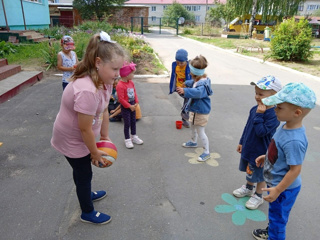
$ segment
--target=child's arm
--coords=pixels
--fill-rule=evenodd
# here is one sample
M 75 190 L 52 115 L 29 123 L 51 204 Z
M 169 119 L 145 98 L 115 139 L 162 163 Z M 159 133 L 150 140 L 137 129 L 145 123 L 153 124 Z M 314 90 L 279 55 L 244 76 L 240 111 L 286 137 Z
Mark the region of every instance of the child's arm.
M 126 108 L 130 108 L 131 105 L 128 101 L 127 103 L 125 95 L 126 93 L 126 89 L 124 85 L 123 87 L 120 81 L 119 82 L 116 87 L 117 94 L 118 96 L 118 100 L 123 107 Z
M 282 180 L 277 186 L 269 188 L 262 188 L 262 191 L 269 191 L 269 195 L 263 197 L 266 201 L 271 202 L 275 201 L 281 193 L 287 189 L 294 181 L 299 175 L 301 171 L 302 165 L 290 165 L 290 169 L 286 174 Z
M 200 99 L 208 96 L 208 93 L 206 87 L 203 85 L 195 88 L 184 88 L 184 96 L 187 98 Z
M 265 113 L 265 110 L 263 113 L 264 105 L 258 105 L 258 107 L 256 113 L 251 113 L 256 115 L 255 116 L 253 122 L 253 126 L 256 136 L 261 137 L 263 137 L 269 134 L 275 130 L 279 125 L 280 123 L 277 119 L 276 115 L 275 114 Z M 269 114 L 267 115 L 264 114 Z
M 104 140 L 111 141 L 109 137 L 109 117 L 108 108 L 106 108 L 103 113 L 103 119 L 101 124 L 100 137 L 101 135 L 100 140 Z
M 112 118 L 120 114 L 121 112 L 120 105 L 114 110 L 110 111 L 110 113 L 113 113 L 108 117 L 111 118 Z

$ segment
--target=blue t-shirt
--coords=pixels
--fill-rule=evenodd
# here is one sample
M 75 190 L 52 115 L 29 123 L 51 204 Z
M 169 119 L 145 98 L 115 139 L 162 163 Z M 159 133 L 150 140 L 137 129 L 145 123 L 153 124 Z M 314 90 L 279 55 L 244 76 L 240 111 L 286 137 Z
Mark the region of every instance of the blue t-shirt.
M 294 129 L 283 129 L 284 124 L 282 124 L 277 130 L 272 139 L 269 146 L 267 151 L 266 156 L 264 167 L 264 178 L 268 186 L 273 187 L 278 185 L 282 180 L 290 168 L 290 165 L 301 165 L 304 160 L 308 145 L 308 141 L 305 132 L 304 126 L 300 128 Z M 299 175 L 294 181 L 287 189 L 295 188 L 301 185 L 301 176 Z

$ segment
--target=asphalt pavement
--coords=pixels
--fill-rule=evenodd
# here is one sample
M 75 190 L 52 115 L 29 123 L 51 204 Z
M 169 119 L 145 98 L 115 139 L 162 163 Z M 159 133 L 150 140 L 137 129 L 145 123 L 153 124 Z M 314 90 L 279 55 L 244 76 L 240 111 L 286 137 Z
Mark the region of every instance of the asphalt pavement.
M 194 160 L 201 149 L 182 149 L 181 144 L 190 138 L 190 129 L 175 129 L 175 121 L 180 119 L 179 112 L 182 102 L 178 94 L 168 95 L 169 77 L 155 78 L 138 78 L 134 79 L 140 101 L 143 118 L 137 122 L 137 134 L 144 140 L 144 144 L 129 150 L 124 147 L 123 123 L 119 122 L 110 123 L 110 136 L 118 148 L 118 158 L 115 164 L 109 168 L 103 169 L 94 167 L 93 190 L 107 190 L 108 195 L 105 199 L 94 203 L 96 210 L 109 214 L 113 219 L 109 224 L 100 226 L 83 223 L 79 220 L 80 211 L 72 178 L 71 168 L 63 157 L 50 146 L 50 141 L 53 123 L 59 108 L 62 90 L 60 77 L 51 76 L 30 87 L 8 101 L 0 105 L 0 142 L 4 142 L 0 149 L 0 177 L 1 181 L 0 194 L 0 240 L 51 239 L 76 240 L 80 239 L 141 240 L 242 240 L 253 239 L 251 233 L 253 229 L 265 227 L 267 223 L 268 204 L 264 203 L 257 211 L 245 210 L 243 202 L 231 196 L 233 190 L 245 183 L 245 175 L 238 171 L 239 157 L 236 148 L 251 107 L 255 104 L 253 87 L 248 84 L 267 74 L 277 75 L 283 83 L 294 81 L 302 81 L 314 89 L 320 99 L 320 79 L 276 66 L 267 64 L 201 43 L 167 34 L 162 30 L 163 34 L 146 34 L 146 39 L 155 50 L 169 71 L 176 50 L 183 47 L 189 51 L 190 58 L 200 54 L 206 56 L 209 62 L 207 73 L 213 82 L 212 110 L 206 132 L 209 138 L 212 159 L 206 163 L 198 163 Z M 287 228 L 287 240 L 319 239 L 318 227 L 320 207 L 317 202 L 320 197 L 319 186 L 319 162 L 320 154 L 318 141 L 320 130 L 319 116 L 320 110 L 318 105 L 305 119 L 305 124 L 309 141 L 309 148 L 302 170 L 302 189 L 292 210 Z

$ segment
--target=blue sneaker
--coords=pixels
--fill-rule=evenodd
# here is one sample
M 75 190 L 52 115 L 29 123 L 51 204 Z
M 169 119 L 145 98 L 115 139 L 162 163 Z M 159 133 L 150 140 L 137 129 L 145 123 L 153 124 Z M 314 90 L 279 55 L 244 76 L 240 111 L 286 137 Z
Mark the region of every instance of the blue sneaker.
M 197 143 L 190 141 L 187 142 L 182 144 L 183 147 L 188 148 L 194 148 L 198 146 Z
M 104 191 L 95 191 L 97 192 L 93 192 L 91 193 L 92 201 L 98 201 L 106 197 L 107 195 L 108 194 Z
M 209 154 L 203 153 L 198 157 L 197 161 L 202 162 L 204 162 L 208 160 L 209 158 L 210 160 L 210 152 Z
M 88 213 L 82 213 L 80 218 L 82 222 L 97 224 L 106 224 L 110 222 L 111 220 L 111 216 L 107 215 L 103 213 L 98 212 L 94 210 L 92 212 Z

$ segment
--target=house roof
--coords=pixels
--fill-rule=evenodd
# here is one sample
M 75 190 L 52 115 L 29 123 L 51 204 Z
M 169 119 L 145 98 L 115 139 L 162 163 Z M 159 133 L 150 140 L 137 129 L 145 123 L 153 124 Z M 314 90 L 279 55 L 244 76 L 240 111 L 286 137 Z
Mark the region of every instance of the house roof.
M 166 5 L 172 4 L 175 1 L 183 5 L 192 5 L 190 4 L 197 5 L 206 5 L 207 1 L 208 1 L 208 4 L 213 5 L 215 1 L 214 0 L 128 0 L 130 1 L 126 1 L 125 4 L 142 4 L 155 5 L 159 4 Z M 226 0 L 220 0 L 220 3 L 226 3 Z

